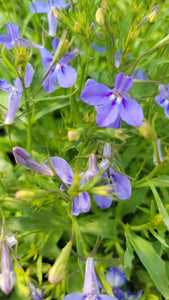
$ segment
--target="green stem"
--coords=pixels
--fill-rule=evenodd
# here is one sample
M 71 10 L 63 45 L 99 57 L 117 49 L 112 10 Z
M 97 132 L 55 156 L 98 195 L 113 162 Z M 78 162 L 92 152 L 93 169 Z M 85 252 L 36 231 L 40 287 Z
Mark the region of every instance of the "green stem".
M 23 88 L 25 99 L 25 103 L 27 114 L 27 123 L 28 121 L 27 128 L 27 148 L 28 152 L 31 152 L 32 146 L 32 133 L 31 118 L 30 110 L 29 101 L 27 94 L 26 88 L 25 88 L 23 80 L 22 81 Z

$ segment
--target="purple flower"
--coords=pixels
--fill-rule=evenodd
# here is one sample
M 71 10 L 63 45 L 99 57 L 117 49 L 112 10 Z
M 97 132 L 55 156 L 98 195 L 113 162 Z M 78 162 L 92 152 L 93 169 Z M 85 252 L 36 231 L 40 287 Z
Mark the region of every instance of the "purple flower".
M 0 282 L 0 288 L 5 294 L 9 294 L 13 288 L 15 284 L 16 280 L 16 275 L 13 270 L 12 260 L 11 259 L 8 247 L 6 241 L 3 241 L 1 252 L 1 265 Z
M 110 174 L 110 182 L 105 183 L 108 184 L 112 184 L 113 186 L 113 190 L 117 198 L 121 200 L 125 200 L 130 198 L 131 194 L 131 185 L 129 180 L 125 175 L 115 172 L 112 167 L 113 167 L 113 165 L 112 163 L 108 169 L 108 172 L 105 172 L 102 177 L 102 179 L 108 179 Z M 94 198 L 99 207 L 103 208 L 109 208 L 111 205 L 113 200 L 112 196 L 108 197 L 106 197 L 98 195 L 94 195 Z M 111 155 L 111 149 L 110 144 L 106 143 L 104 148 L 103 155 L 107 158 L 109 158 Z M 104 159 L 102 163 L 105 161 Z
M 144 72 L 140 69 L 138 70 L 133 72 L 131 76 L 135 78 L 136 79 L 145 80 L 146 76 L 146 73 Z M 135 75 L 136 73 L 136 77 Z
M 85 87 L 81 93 L 81 97 L 84 102 L 88 104 L 97 106 L 96 123 L 101 127 L 116 128 L 120 128 L 121 119 L 130 125 L 138 126 L 142 123 L 143 117 L 143 113 L 142 108 L 135 100 L 129 99 L 126 95 L 127 91 L 129 90 L 133 83 L 133 79 L 124 75 L 123 73 L 119 73 L 115 79 L 115 87 L 112 91 L 107 87 L 101 84 L 99 84 L 93 80 L 89 79 L 86 83 Z
M 31 158 L 31 157 L 28 152 L 24 149 L 20 147 L 14 147 L 13 149 L 13 153 L 17 164 L 21 166 L 26 166 L 28 168 L 38 172 L 46 175 L 50 175 L 53 176 L 53 172 L 47 167 L 40 164 Z
M 137 300 L 142 294 L 142 290 L 138 291 L 136 295 L 134 295 L 130 292 L 132 291 L 124 291 L 119 288 L 127 281 L 126 275 L 122 267 L 120 266 L 118 267 L 111 267 L 109 268 L 107 273 L 105 276 L 106 279 L 108 283 L 112 288 L 112 290 L 115 296 L 119 299 L 133 300 Z
M 50 37 L 51 36 L 55 36 L 57 27 L 57 20 L 54 16 L 52 11 L 52 7 L 56 7 L 60 9 L 69 7 L 70 6 L 65 4 L 65 0 L 47 0 L 48 3 L 46 3 L 42 1 L 35 1 L 30 7 L 31 12 L 34 13 L 48 13 L 49 32 Z
M 155 101 L 159 106 L 164 107 L 164 110 L 165 114 L 169 120 L 169 83 L 168 85 L 168 90 L 165 89 L 164 85 L 159 85 L 159 89 L 160 95 L 159 95 L 155 97 Z
M 43 294 L 42 290 L 38 288 L 31 282 L 29 284 L 30 291 L 31 289 L 33 299 L 36 300 L 41 300 L 43 298 Z
M 49 160 L 50 160 L 57 175 L 63 183 L 65 185 L 68 187 L 72 186 L 74 174 L 70 166 L 63 158 L 57 157 L 50 157 Z M 72 215 L 79 215 L 79 213 L 87 212 L 89 211 L 91 206 L 91 202 L 89 194 L 86 192 L 82 192 L 73 199 L 72 206 Z M 65 190 L 65 186 L 62 185 L 61 188 L 62 192 L 63 191 Z M 48 166 L 49 166 L 48 160 L 44 163 Z
M 75 293 L 67 295 L 63 300 L 90 300 L 88 299 L 95 300 L 118 300 L 115 297 L 107 295 L 103 295 L 99 294 L 99 288 L 94 266 L 94 261 L 92 257 L 89 257 L 86 262 L 85 277 L 85 279 L 83 289 L 83 293 Z
M 154 152 L 153 155 L 153 163 L 157 166 L 159 163 L 160 161 L 161 163 L 164 159 L 164 158 L 161 151 L 161 140 L 158 139 L 156 142 L 156 146 L 159 159 L 159 162 L 157 161 L 157 160 Z
M 46 79 L 44 80 L 43 85 L 44 89 L 49 93 L 53 92 L 55 88 L 57 80 L 59 86 L 65 88 L 71 87 L 75 82 L 77 78 L 77 73 L 75 69 L 67 64 L 78 54 L 78 50 L 73 50 L 62 57 L 51 70 Z M 40 49 L 40 52 L 43 65 L 45 69 L 49 69 L 50 66 L 53 60 L 53 56 L 47 49 L 43 48 L 44 49 Z M 59 43 L 59 39 L 55 38 L 54 40 L 53 38 L 53 49 L 54 53 L 55 53 Z
M 38 48 L 39 49 L 43 47 L 35 43 L 29 43 L 26 39 L 20 37 L 20 31 L 18 26 L 9 22 L 8 22 L 7 26 L 7 30 L 8 34 L 7 35 L 3 34 L 0 34 L 0 42 L 3 44 L 5 44 L 7 49 L 9 50 L 13 48 L 14 46 L 19 47 L 31 48 L 31 44 L 34 48 Z
M 114 64 L 116 68 L 119 68 L 121 62 L 120 61 L 120 52 L 117 50 L 116 49 L 115 58 Z
M 18 78 L 14 80 L 14 86 L 13 86 L 5 80 L 1 80 L 0 78 L 0 89 L 8 92 L 9 93 L 8 98 L 8 108 L 6 117 L 4 121 L 4 124 L 10 124 L 13 122 L 17 111 L 21 100 L 22 94 L 23 89 L 21 81 Z M 28 63 L 27 66 L 25 73 L 24 79 L 24 83 L 26 88 L 29 87 L 32 81 L 34 70 L 30 63 Z

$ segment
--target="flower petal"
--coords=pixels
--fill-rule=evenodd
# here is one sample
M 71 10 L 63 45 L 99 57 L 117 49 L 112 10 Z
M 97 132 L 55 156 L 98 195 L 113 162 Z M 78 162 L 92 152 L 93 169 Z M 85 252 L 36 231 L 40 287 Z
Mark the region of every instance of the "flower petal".
M 74 50 L 66 54 L 61 58 L 59 62 L 62 64 L 67 64 L 77 56 L 79 52 L 77 49 L 74 49 Z
M 109 208 L 111 205 L 113 200 L 111 196 L 111 198 L 105 197 L 98 195 L 94 195 L 94 200 L 96 201 L 97 205 L 103 209 Z
M 118 129 L 121 128 L 121 119 L 120 115 L 118 115 L 115 121 L 107 126 L 105 127 L 110 128 Z
M 97 110 L 96 118 L 96 122 L 100 127 L 104 127 L 108 126 L 114 122 L 117 118 L 119 113 L 119 105 L 117 105 L 111 101 L 108 101 L 107 104 L 104 105 Z
M 97 299 L 100 297 L 96 297 L 99 295 L 99 288 L 98 281 L 96 276 L 94 264 L 94 260 L 93 257 L 88 257 L 86 261 L 85 274 L 85 279 L 83 289 L 84 294 L 87 295 L 94 295 L 93 298 Z
M 70 294 L 64 297 L 63 300 L 84 300 L 85 298 L 85 294 L 81 293 L 72 293 L 74 294 Z M 108 298 L 107 300 L 109 300 Z
M 135 101 L 131 99 L 127 98 L 123 99 L 120 105 L 120 115 L 123 121 L 124 121 L 130 125 L 137 126 L 141 125 L 142 121 L 143 121 L 143 117 L 144 117 L 142 108 L 140 104 L 139 104 Z
M 4 79 L 5 80 L 1 80 L 0 78 L 0 90 L 7 91 L 8 92 L 12 89 L 12 85 L 9 83 L 8 82 L 8 81 Z
M 9 35 L 1 34 L 0 35 L 0 41 L 2 44 L 6 44 L 6 48 L 9 49 L 8 46 L 11 47 L 11 42 L 12 40 L 10 36 Z
M 53 55 L 46 49 L 45 48 L 41 48 L 40 51 L 40 52 L 42 63 L 45 69 L 49 68 L 51 63 L 53 59 Z
M 115 82 L 115 88 L 118 89 L 119 89 L 125 77 L 124 73 L 120 73 L 116 75 Z
M 54 66 L 46 78 L 43 83 L 43 86 L 46 91 L 46 92 L 51 93 L 53 92 L 56 86 L 57 78 L 57 73 L 56 66 Z
M 48 19 L 49 29 L 49 33 L 48 31 L 49 36 L 55 36 L 56 34 L 57 25 L 58 21 L 54 16 L 52 10 L 49 10 L 48 13 Z
M 121 200 L 125 200 L 130 198 L 131 194 L 131 187 L 130 180 L 124 175 L 118 173 L 112 172 L 111 171 L 112 169 L 110 168 L 111 179 L 114 186 L 114 190 L 116 194 L 116 197 L 120 199 Z
M 12 38 L 10 39 L 14 41 L 19 39 L 20 37 L 20 31 L 18 26 L 9 22 L 8 21 L 7 29 L 8 35 Z
M 121 88 L 121 92 L 125 95 L 127 92 L 131 87 L 133 85 L 133 81 L 132 77 L 125 76 L 125 77 L 122 82 L 121 85 L 120 90 Z
M 48 4 L 42 1 L 35 1 L 30 7 L 30 11 L 33 13 L 43 13 L 48 12 L 49 8 Z
M 105 274 L 105 277 L 108 283 L 112 288 L 115 287 L 121 287 L 127 280 L 126 275 L 122 267 L 110 267 L 108 270 L 107 274 Z
M 4 124 L 11 124 L 13 122 L 17 111 L 21 100 L 22 94 L 19 92 L 12 91 L 9 93 L 8 100 L 8 108 L 6 117 L 4 121 Z
M 57 77 L 59 86 L 65 88 L 71 87 L 75 82 L 77 78 L 77 74 L 76 70 L 72 67 L 68 65 L 60 65 L 57 71 Z
M 168 102 L 166 106 L 165 104 L 164 110 L 165 114 L 169 120 L 169 104 Z
M 89 211 L 91 206 L 91 202 L 89 194 L 86 192 L 82 192 L 82 193 L 75 197 L 72 204 L 72 215 L 76 215 L 76 217 L 80 213 L 88 212 Z
M 88 80 L 86 84 L 84 89 L 83 89 L 80 98 L 81 96 L 82 101 L 90 105 L 101 105 L 105 103 L 106 100 L 107 102 L 109 95 L 110 97 L 111 91 L 111 90 L 105 86 L 96 82 L 95 81 L 95 85 L 93 80 Z
M 34 70 L 31 64 L 29 63 L 28 62 L 24 77 L 24 84 L 26 88 L 30 86 L 31 83 L 33 78 Z
M 63 158 L 57 157 L 50 157 L 49 160 L 46 160 L 45 163 L 49 168 L 49 162 L 47 161 L 50 161 L 54 168 L 56 173 L 63 183 L 68 184 L 66 185 L 71 185 L 73 181 L 73 177 L 74 175 L 72 170 L 69 164 Z
M 99 300 L 119 300 L 117 298 L 112 296 L 106 295 L 99 295 Z
M 58 38 L 54 38 L 52 43 L 54 54 L 56 51 L 60 41 L 59 40 Z

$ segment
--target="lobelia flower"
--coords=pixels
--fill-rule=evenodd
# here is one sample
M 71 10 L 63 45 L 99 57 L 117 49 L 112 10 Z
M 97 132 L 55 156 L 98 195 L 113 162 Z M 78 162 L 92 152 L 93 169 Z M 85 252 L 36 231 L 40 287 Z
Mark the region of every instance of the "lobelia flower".
M 67 5 L 65 4 L 65 0 L 47 0 L 47 3 L 46 3 L 42 1 L 35 1 L 30 7 L 30 11 L 33 13 L 48 13 L 49 32 L 50 37 L 51 36 L 55 36 L 57 27 L 57 23 L 58 21 L 54 16 L 52 10 L 53 7 L 56 7 L 61 10 L 63 8 L 69 8 L 69 4 Z
M 26 166 L 28 168 L 43 174 L 52 176 L 54 175 L 52 171 L 47 167 L 40 164 L 31 158 L 30 154 L 23 148 L 19 147 L 14 147 L 13 149 L 13 153 L 17 164 L 21 166 Z
M 65 191 L 65 185 L 67 185 L 67 187 L 71 187 L 73 183 L 73 180 L 74 174 L 70 166 L 63 158 L 57 157 L 50 157 L 49 160 L 50 160 L 57 175 L 63 183 L 64 185 L 62 185 L 61 186 L 61 190 L 64 191 Z M 89 211 L 91 206 L 91 202 L 89 194 L 86 192 L 82 192 L 73 199 L 72 206 L 72 215 L 79 215 L 79 213 L 87 212 Z M 48 166 L 49 166 L 48 160 L 44 163 Z
M 75 69 L 67 64 L 78 54 L 78 50 L 74 50 L 64 55 L 53 67 L 45 80 L 44 79 L 43 85 L 44 89 L 49 93 L 53 92 L 55 88 L 57 80 L 59 86 L 65 88 L 71 87 L 75 82 L 77 78 L 77 73 Z M 44 49 L 40 49 L 40 52 L 43 65 L 45 69 L 49 69 L 50 66 L 53 60 L 53 56 L 47 49 L 43 48 Z M 59 40 L 60 39 L 57 38 L 53 39 L 53 50 L 55 54 L 57 48 L 59 44 Z
M 85 277 L 85 279 L 83 289 L 83 293 L 75 293 L 67 295 L 63 300 L 118 300 L 115 297 L 107 295 L 101 295 L 99 292 L 99 288 L 94 266 L 94 261 L 92 257 L 88 257 L 86 262 Z
M 130 292 L 132 291 L 124 291 L 119 288 L 127 281 L 126 275 L 122 267 L 120 266 L 118 267 L 111 267 L 109 268 L 107 273 L 105 276 L 106 279 L 108 283 L 112 288 L 112 290 L 114 294 L 118 299 L 135 300 L 139 299 L 142 294 L 142 290 L 138 291 L 136 295 L 134 295 Z
M 122 73 L 119 73 L 115 79 L 115 87 L 112 91 L 107 87 L 91 79 L 88 79 L 84 88 L 81 94 L 81 99 L 86 103 L 90 105 L 95 105 L 97 111 L 96 118 L 96 122 L 100 127 L 115 128 L 120 128 L 121 124 L 121 119 L 130 125 L 139 126 L 142 122 L 143 118 L 143 114 L 142 107 L 135 100 L 129 99 L 126 95 L 127 92 L 131 87 L 133 83 L 133 78 L 126 76 Z
M 157 152 L 158 152 L 159 162 L 161 162 L 165 159 L 164 158 L 161 151 L 161 140 L 158 139 L 156 142 Z M 153 163 L 157 166 L 159 164 L 155 156 L 155 153 L 153 153 Z
M 159 89 L 160 95 L 156 96 L 155 98 L 155 102 L 160 106 L 164 108 L 164 112 L 168 119 L 169 119 L 169 83 L 168 86 L 168 90 L 165 89 L 164 85 L 160 84 L 162 85 L 159 85 Z
M 18 26 L 9 22 L 8 21 L 7 28 L 7 35 L 3 34 L 0 34 L 0 42 L 5 45 L 8 50 L 12 49 L 15 46 L 20 47 L 31 48 L 31 43 L 33 47 L 39 49 L 43 47 L 37 44 L 32 42 L 32 43 L 29 42 L 25 39 L 20 37 L 20 31 Z
M 19 78 L 16 78 L 14 81 L 14 86 L 11 85 L 8 81 L 4 79 L 5 80 L 0 79 L 0 89 L 9 93 L 8 98 L 8 107 L 7 114 L 3 123 L 4 124 L 10 124 L 13 122 L 17 111 L 21 100 L 22 94 L 23 89 L 22 84 Z M 28 63 L 27 66 L 25 73 L 24 80 L 24 84 L 26 88 L 29 87 L 32 81 L 34 70 L 30 63 Z
M 8 295 L 10 293 L 14 286 L 16 281 L 16 275 L 13 270 L 13 267 L 12 262 L 7 244 L 5 240 L 3 242 L 2 240 L 1 257 L 1 265 L 0 282 L 0 288 L 4 293 Z
M 34 300 L 41 300 L 43 297 L 43 291 L 37 287 L 36 287 L 34 283 L 30 282 L 29 285 L 29 287 L 32 293 L 32 296 Z
M 115 194 L 118 199 L 123 200 L 129 199 L 131 195 L 131 185 L 129 179 L 124 175 L 114 171 L 112 167 L 113 167 L 113 164 L 111 164 L 108 169 L 109 173 L 109 176 L 107 172 L 103 174 L 102 179 L 105 179 L 109 177 L 110 174 L 110 182 L 105 183 L 107 184 L 111 184 L 113 185 L 113 189 Z M 100 207 L 104 209 L 104 208 L 108 208 L 111 206 L 113 199 L 111 194 L 111 197 L 107 197 L 98 195 L 94 195 L 94 199 L 98 205 Z M 109 143 L 107 143 L 104 148 L 103 155 L 104 157 L 109 158 L 111 154 L 111 147 Z

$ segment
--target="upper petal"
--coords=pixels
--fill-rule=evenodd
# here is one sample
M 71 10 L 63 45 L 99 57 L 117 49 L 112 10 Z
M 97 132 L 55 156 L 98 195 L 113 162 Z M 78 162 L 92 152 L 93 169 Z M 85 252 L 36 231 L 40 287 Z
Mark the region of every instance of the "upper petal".
M 99 300 L 119 300 L 117 298 L 112 296 L 106 295 L 99 295 Z
M 6 48 L 8 49 L 8 45 L 10 48 L 11 42 L 11 36 L 3 34 L 0 34 L 0 41 L 1 43 L 6 44 Z
M 118 89 L 119 89 L 125 77 L 124 73 L 120 73 L 116 75 L 115 82 L 115 88 Z
M 164 110 L 165 114 L 169 120 L 169 104 L 168 102 L 166 106 L 165 104 Z
M 45 68 L 49 68 L 53 59 L 53 55 L 46 49 L 45 48 L 41 48 L 40 51 L 40 52 L 42 63 L 44 67 Z
M 33 13 L 43 13 L 48 12 L 49 8 L 48 4 L 42 1 L 35 1 L 30 7 L 30 11 Z
M 122 119 L 124 121 L 130 125 L 137 126 L 141 125 L 142 121 L 143 121 L 143 117 L 144 117 L 142 108 L 140 104 L 139 104 L 135 101 L 131 99 L 127 98 L 123 99 L 122 100 L 119 111 Z
M 10 92 L 8 98 L 8 108 L 6 117 L 4 121 L 4 124 L 11 124 L 13 122 L 17 111 L 21 100 L 22 94 L 18 92 Z
M 80 213 L 88 212 L 89 211 L 91 206 L 91 202 L 89 194 L 87 192 L 83 192 L 79 194 L 79 195 L 75 197 L 72 203 L 72 215 L 76 215 L 76 217 Z
M 119 105 L 114 103 L 111 102 L 113 101 L 108 101 L 107 104 L 104 105 L 97 110 L 96 121 L 96 122 L 100 127 L 104 127 L 108 126 L 114 122 L 117 118 L 119 113 Z
M 160 84 L 159 86 L 159 90 L 161 97 L 166 98 L 168 95 L 169 97 L 169 94 L 165 88 L 164 85 Z
M 72 67 L 68 65 L 60 65 L 58 69 L 57 70 L 57 77 L 59 86 L 65 88 L 71 87 L 75 82 L 77 78 L 77 74 L 76 70 Z
M 8 84 L 8 81 L 4 79 L 5 80 L 1 80 L 0 78 L 0 88 L 1 90 L 9 92 L 12 88 L 12 86 L 9 82 Z
M 65 54 L 60 60 L 60 63 L 63 64 L 67 64 L 77 56 L 79 52 L 77 49 L 74 49 L 74 50 L 70 52 Z
M 72 170 L 69 164 L 63 158 L 57 157 L 50 157 L 49 160 L 46 160 L 45 163 L 48 167 L 51 160 L 51 166 L 52 164 L 54 168 L 56 173 L 63 183 L 68 184 L 66 185 L 71 185 L 73 181 L 73 177 L 74 175 Z
M 18 26 L 9 22 L 8 21 L 7 29 L 8 33 L 11 38 L 11 40 L 18 40 L 20 37 L 20 31 Z
M 47 91 L 45 92 L 51 93 L 53 92 L 56 86 L 57 78 L 57 73 L 56 66 L 54 66 L 51 70 L 47 77 L 46 78 L 43 83 L 43 88 Z
M 59 40 L 58 38 L 54 38 L 52 43 L 54 54 L 56 51 L 60 41 Z
M 28 62 L 24 77 L 24 84 L 26 88 L 30 86 L 31 83 L 33 78 L 34 70 L 31 64 L 29 63 Z
M 49 36 L 55 36 L 56 34 L 57 25 L 58 21 L 54 16 L 52 10 L 49 10 L 48 13 L 48 19 L 49 29 L 49 33 L 48 31 Z
M 70 294 L 64 297 L 63 300 L 84 300 L 85 298 L 85 294 L 81 293 L 72 293 L 74 294 Z M 110 299 L 105 299 L 108 300 Z
M 111 178 L 117 198 L 122 199 L 120 200 L 125 200 L 130 198 L 131 194 L 131 184 L 129 179 L 124 175 L 117 173 L 113 172 L 112 174 L 111 172 Z
M 81 96 L 80 96 L 82 100 L 86 103 L 90 105 L 101 105 L 105 103 L 106 100 L 107 102 L 109 95 L 110 97 L 111 91 L 111 90 L 105 86 L 101 84 L 98 84 L 96 81 L 95 85 L 93 80 L 88 80 L 86 84 L 84 89 L 82 91 Z
M 122 93 L 125 94 L 126 94 L 129 89 L 130 89 L 133 84 L 133 80 L 132 77 L 125 76 L 121 84 L 121 87 L 120 88 Z

